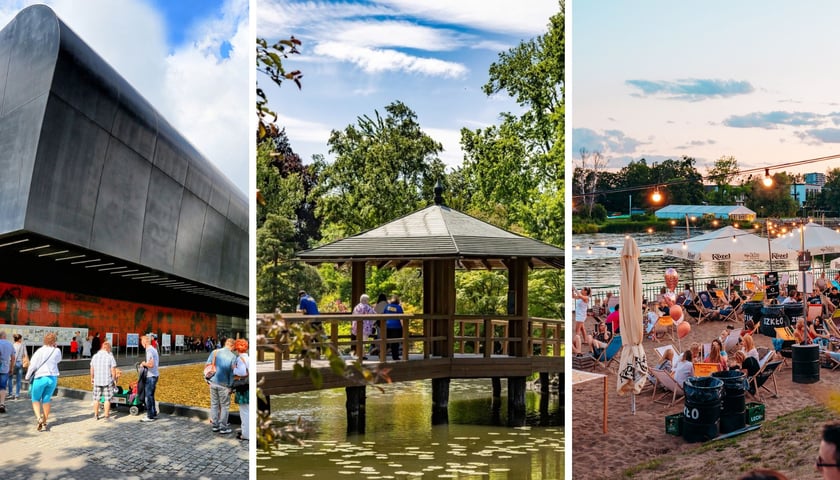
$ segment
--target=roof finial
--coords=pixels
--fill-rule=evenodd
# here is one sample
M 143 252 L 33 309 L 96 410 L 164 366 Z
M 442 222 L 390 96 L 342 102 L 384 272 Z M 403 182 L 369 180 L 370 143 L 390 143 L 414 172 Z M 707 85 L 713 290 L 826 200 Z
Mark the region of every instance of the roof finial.
M 442 195 L 444 188 L 440 180 L 438 180 L 434 189 L 435 196 L 434 201 L 435 205 L 439 205 L 444 206 L 443 199 Z

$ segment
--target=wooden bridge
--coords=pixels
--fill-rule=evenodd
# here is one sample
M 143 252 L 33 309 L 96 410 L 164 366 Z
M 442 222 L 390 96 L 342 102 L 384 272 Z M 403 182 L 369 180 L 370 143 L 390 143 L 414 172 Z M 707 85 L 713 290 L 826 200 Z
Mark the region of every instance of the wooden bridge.
M 531 317 L 470 315 L 363 315 L 331 314 L 312 316 L 297 314 L 282 314 L 282 323 L 321 322 L 324 339 L 341 352 L 346 352 L 345 361 L 348 365 L 365 356 L 372 345 L 383 355 L 371 355 L 360 363 L 370 370 L 387 368 L 390 382 L 432 379 L 433 423 L 445 423 L 449 382 L 452 378 L 492 378 L 493 398 L 500 398 L 501 378 L 508 378 L 509 423 L 520 424 L 524 422 L 526 377 L 539 372 L 544 395 L 548 393 L 549 374 L 564 374 L 564 358 L 561 354 L 564 335 L 564 324 L 562 320 Z M 364 414 L 365 382 L 358 376 L 334 374 L 326 360 L 300 360 L 312 368 L 318 369 L 323 382 L 319 388 L 315 386 L 309 376 L 296 376 L 294 370 L 296 360 L 286 344 L 263 343 L 258 346 L 257 377 L 266 396 L 296 393 L 324 388 L 346 388 L 348 397 L 348 431 L 364 431 Z M 403 323 L 403 336 L 399 338 L 360 339 L 352 340 L 349 333 L 352 321 L 376 321 L 380 332 L 385 332 L 385 320 L 397 318 Z M 387 343 L 401 343 L 401 356 L 399 360 L 391 360 Z M 266 360 L 265 352 L 274 352 L 274 361 Z M 443 321 L 449 326 L 444 330 L 439 328 Z

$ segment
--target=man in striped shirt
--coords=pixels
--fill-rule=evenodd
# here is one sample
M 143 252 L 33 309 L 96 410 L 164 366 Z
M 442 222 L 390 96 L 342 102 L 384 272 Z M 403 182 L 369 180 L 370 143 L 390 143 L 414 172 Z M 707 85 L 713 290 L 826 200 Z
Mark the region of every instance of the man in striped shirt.
M 99 406 L 100 400 L 104 402 L 104 417 L 106 420 L 110 419 L 110 400 L 112 396 L 112 384 L 116 378 L 117 370 L 116 362 L 111 352 L 111 347 L 110 343 L 106 341 L 101 344 L 101 348 L 92 358 L 90 364 L 90 373 L 93 386 L 93 399 L 94 419 L 99 420 Z

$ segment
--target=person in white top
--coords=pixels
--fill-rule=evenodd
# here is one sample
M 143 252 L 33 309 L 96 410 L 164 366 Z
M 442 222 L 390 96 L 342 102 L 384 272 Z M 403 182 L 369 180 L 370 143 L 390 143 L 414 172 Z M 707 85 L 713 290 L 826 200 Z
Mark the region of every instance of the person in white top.
M 589 299 L 591 292 L 590 287 L 584 287 L 579 291 L 573 287 L 572 291 L 572 295 L 575 300 L 575 335 L 580 335 L 580 339 L 587 339 L 585 323 L 589 307 Z
M 37 419 L 37 431 L 46 430 L 50 411 L 52 395 L 56 388 L 59 371 L 58 365 L 62 358 L 61 351 L 56 346 L 57 338 L 55 333 L 48 333 L 44 336 L 43 345 L 32 355 L 26 377 L 30 382 L 30 395 L 34 412 Z

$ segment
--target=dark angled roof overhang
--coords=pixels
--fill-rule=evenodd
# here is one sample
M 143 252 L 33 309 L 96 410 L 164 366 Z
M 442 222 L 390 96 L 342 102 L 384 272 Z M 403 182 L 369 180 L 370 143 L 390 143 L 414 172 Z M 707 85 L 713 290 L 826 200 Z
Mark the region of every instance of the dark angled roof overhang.
M 0 245 L 0 281 L 222 314 L 246 317 L 248 313 L 249 257 L 249 221 L 247 197 L 158 113 L 126 80 L 100 57 L 45 5 L 33 5 L 22 10 L 0 33 Z
M 297 258 L 308 263 L 342 263 L 360 260 L 381 267 L 421 266 L 423 260 L 450 259 L 456 261 L 458 266 L 465 269 L 506 269 L 506 261 L 517 258 L 528 258 L 533 268 L 549 267 L 554 268 L 563 268 L 565 252 L 557 247 L 509 232 L 443 205 L 433 205 L 369 231 L 309 250 L 298 253 Z

